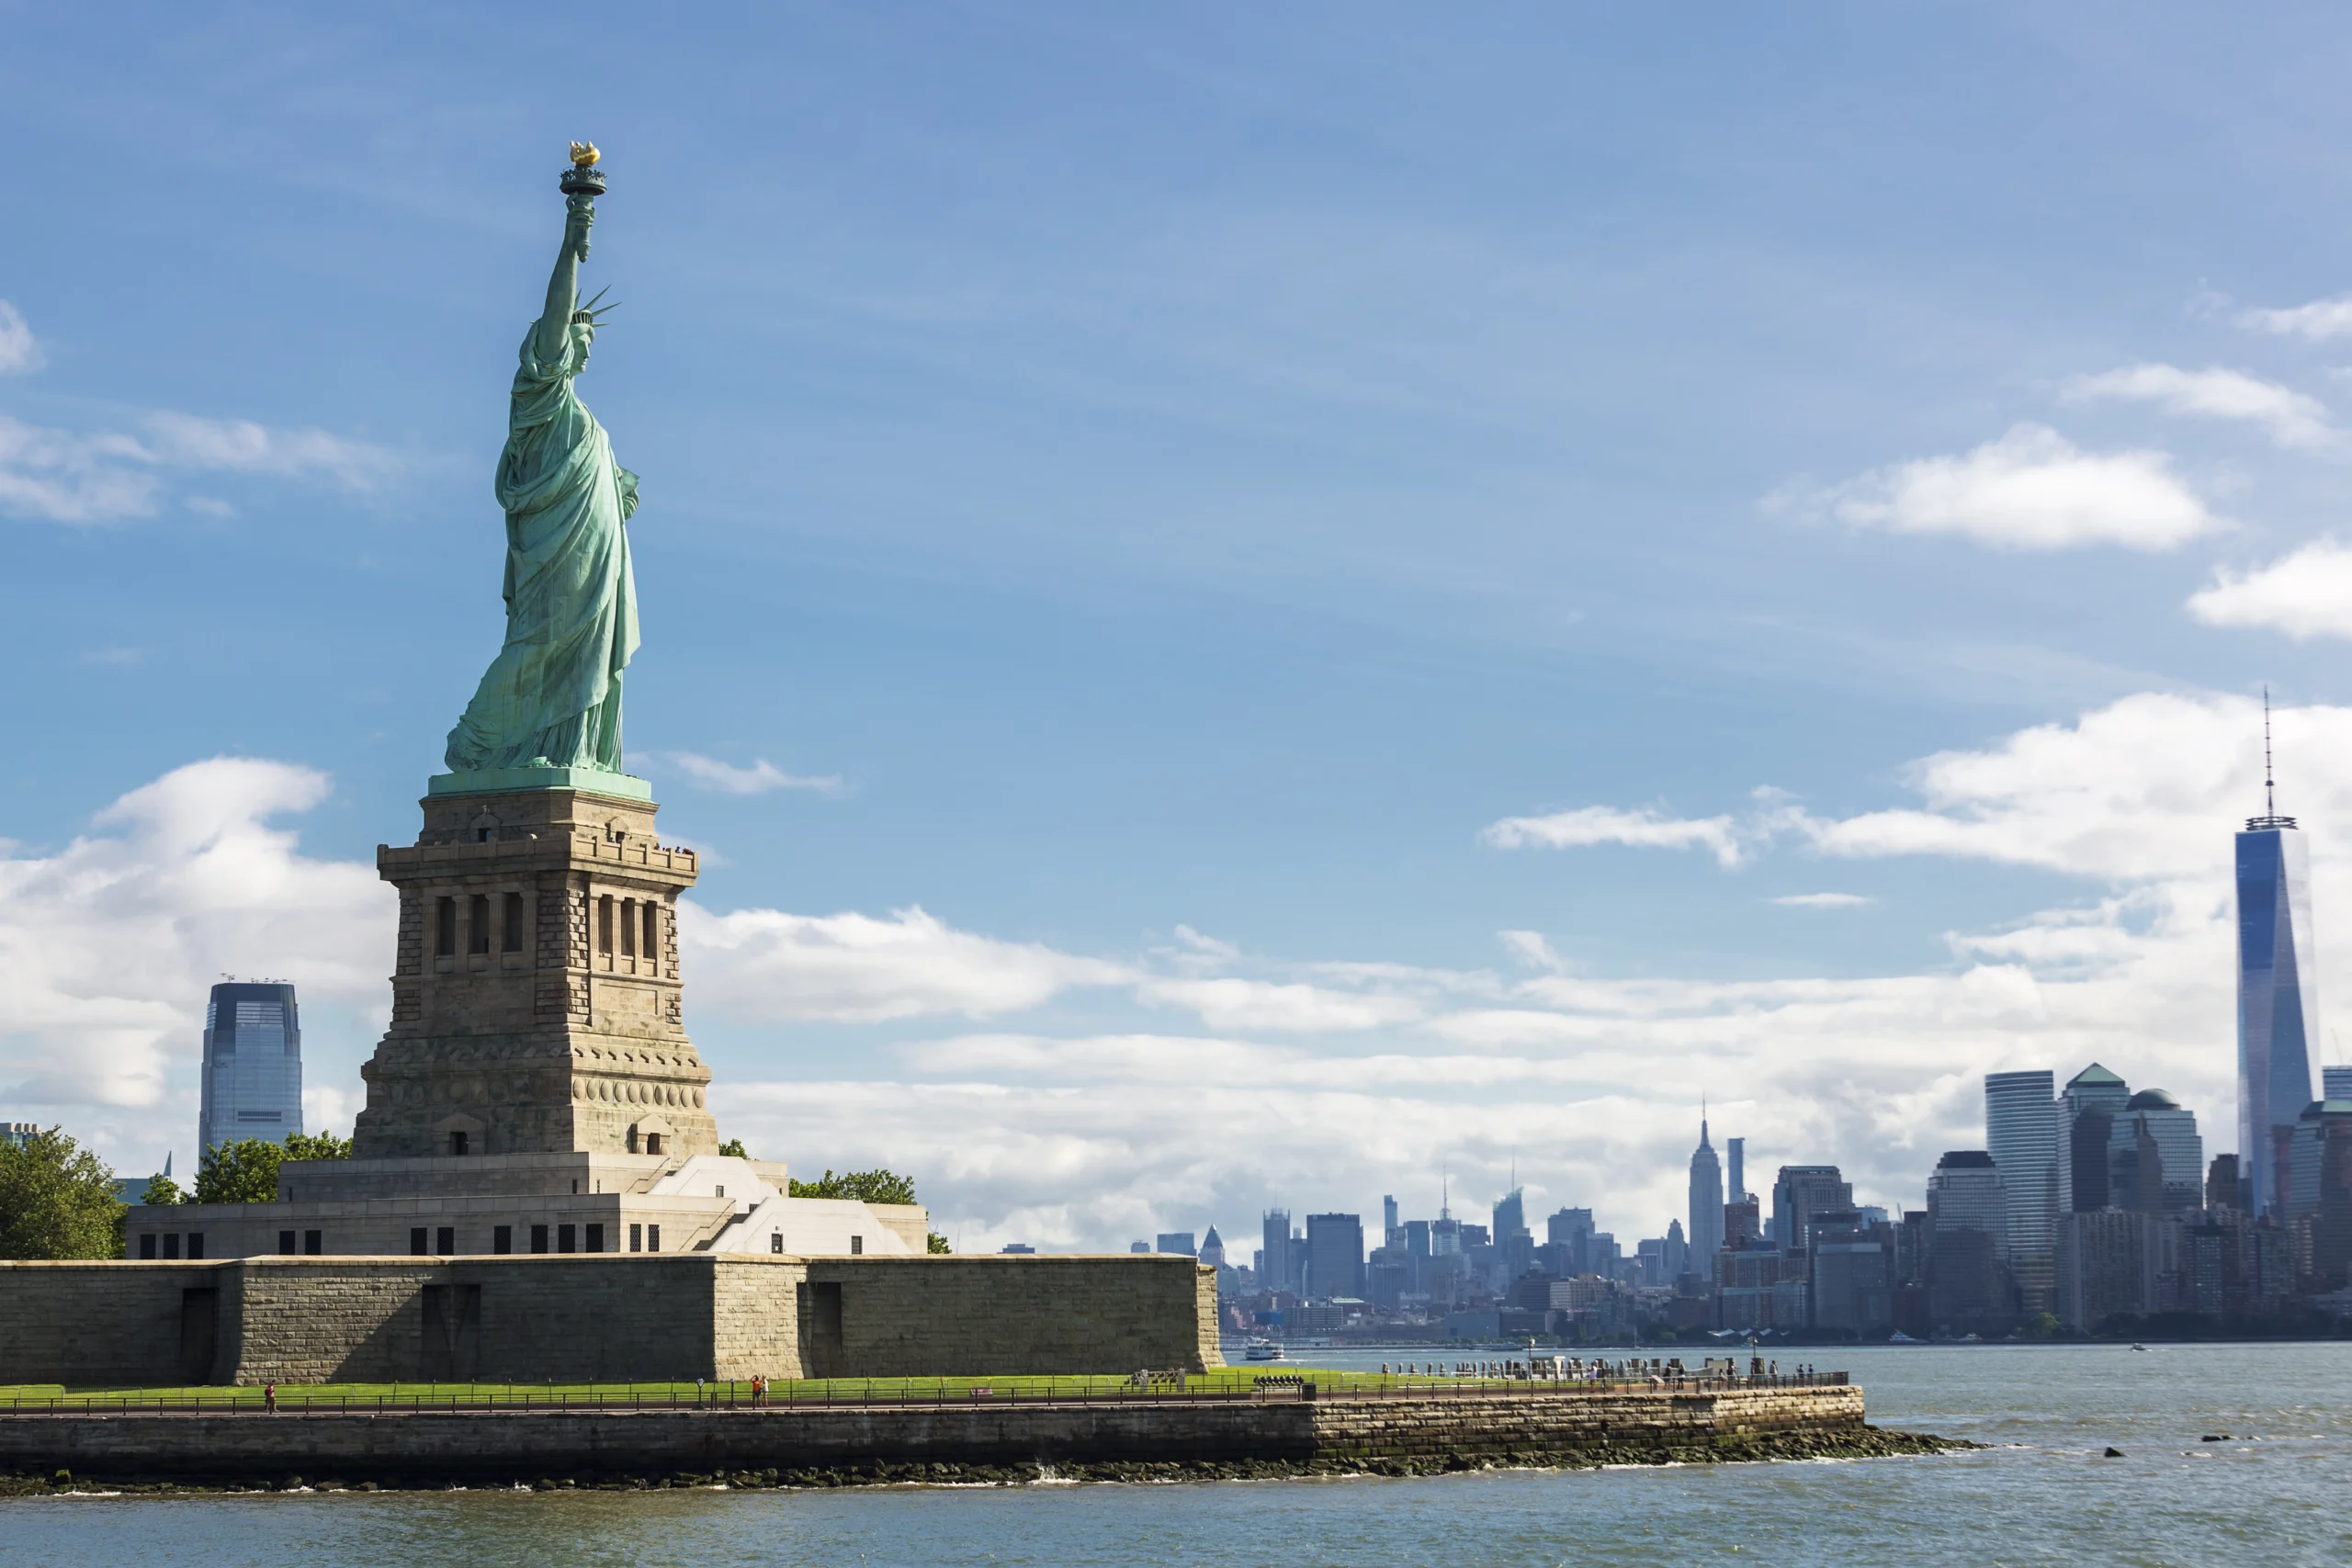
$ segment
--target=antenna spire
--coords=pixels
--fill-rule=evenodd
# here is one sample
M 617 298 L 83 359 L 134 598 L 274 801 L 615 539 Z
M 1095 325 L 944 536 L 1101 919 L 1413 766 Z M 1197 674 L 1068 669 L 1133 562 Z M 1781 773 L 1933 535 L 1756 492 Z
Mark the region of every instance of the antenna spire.
M 2275 816 L 2275 781 L 2273 776 L 2271 717 L 2268 690 L 2266 682 L 2263 689 L 2265 732 L 2266 809 L 2266 815 Z
M 2267 682 L 2263 689 L 2266 807 L 2264 816 L 2247 821 L 2247 829 L 2253 831 L 2294 829 L 2297 825 L 2294 818 L 2279 816 L 2276 811 L 2270 702 Z

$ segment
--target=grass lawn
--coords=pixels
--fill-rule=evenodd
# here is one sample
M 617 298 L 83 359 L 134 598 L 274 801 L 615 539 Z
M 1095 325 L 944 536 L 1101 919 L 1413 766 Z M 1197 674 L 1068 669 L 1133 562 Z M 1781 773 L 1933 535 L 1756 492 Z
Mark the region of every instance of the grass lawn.
M 748 1381 L 689 1382 L 467 1383 L 436 1382 L 279 1384 L 276 1392 L 280 1407 L 366 1409 L 447 1404 L 557 1405 L 568 1403 L 646 1404 L 750 1403 L 753 1392 Z M 1132 1376 L 1097 1375 L 779 1380 L 768 1383 L 766 1403 L 784 1405 L 796 1401 L 919 1400 L 1114 1394 L 1138 1392 Z M 261 1386 L 71 1388 L 56 1384 L 0 1385 L 0 1414 L 11 1409 L 118 1409 L 152 1405 L 259 1406 L 266 1396 Z M 1505 1380 L 1335 1371 L 1284 1363 L 1217 1369 L 1186 1376 L 1182 1393 L 1225 1394 L 1249 1392 L 1263 1380 L 1276 1387 L 1306 1380 L 1329 1392 L 1424 1386 L 1505 1386 Z M 1155 1379 L 1149 1391 L 1158 1397 L 1179 1393 L 1172 1381 Z

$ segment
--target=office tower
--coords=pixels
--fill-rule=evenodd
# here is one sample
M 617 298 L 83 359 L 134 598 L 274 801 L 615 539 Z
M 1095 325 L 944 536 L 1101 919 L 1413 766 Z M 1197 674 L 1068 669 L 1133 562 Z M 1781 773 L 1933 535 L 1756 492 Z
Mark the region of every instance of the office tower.
M 1543 1250 L 1548 1270 L 1565 1279 L 1589 1270 L 1589 1244 L 1595 1226 L 1590 1209 L 1563 1208 L 1546 1219 L 1546 1244 Z
M 1811 1214 L 1817 1212 L 1852 1210 L 1851 1190 L 1836 1166 L 1784 1166 L 1780 1168 L 1773 1191 L 1771 1238 L 1781 1248 L 1793 1250 L 1806 1247 Z
M 2322 1069 L 2323 1086 L 2321 1099 L 2326 1100 L 2352 1101 L 2352 1065 L 2325 1066 Z
M 2299 1119 L 2291 1139 L 2288 1209 L 2300 1229 L 2309 1225 L 2310 1273 L 2324 1289 L 2341 1288 L 2352 1278 L 2352 1102 L 2331 1100 L 2313 1103 Z
M 2134 1094 L 2111 1126 L 2109 1156 L 2110 1201 L 2113 1206 L 2146 1213 L 2179 1212 L 2202 1206 L 2205 1161 L 2194 1115 L 2164 1090 L 2152 1089 Z
M 2209 1163 L 2205 1184 L 2205 1207 L 2211 1211 L 2235 1210 L 2239 1205 L 2240 1192 L 2239 1162 L 2233 1152 L 2214 1155 Z
M 2031 1314 L 2048 1310 L 2051 1303 L 2052 1257 L 2057 1211 L 2058 1111 L 2053 1074 L 2046 1069 L 1986 1075 L 1984 1084 L 1987 1148 L 2001 1176 L 2006 1209 L 2005 1232 L 2008 1261 L 2020 1293 L 2021 1309 Z
M 277 1143 L 302 1131 L 300 1040 L 294 986 L 282 983 L 224 982 L 212 987 L 203 1039 L 198 1154 L 250 1137 Z
M 1224 1245 L 1216 1226 L 1211 1224 L 1196 1256 L 1202 1264 L 1222 1269 L 1226 1264 Z
M 2058 1207 L 2061 1213 L 2093 1213 L 2109 1206 L 2108 1152 L 2113 1117 L 2123 1111 L 2130 1098 L 2125 1081 L 2096 1061 L 2067 1083 L 2060 1113 L 2062 1145 L 2060 1153 Z
M 1360 1215 L 1347 1213 L 1308 1214 L 1306 1234 L 1306 1280 L 1302 1294 L 1323 1300 L 1340 1298 L 1363 1299 L 1365 1292 L 1363 1232 Z
M 2246 830 L 2235 836 L 2239 953 L 2238 988 L 2238 1153 L 2254 1214 L 2278 1214 L 2283 1207 L 2288 1151 L 2294 1124 L 2313 1097 L 2308 1032 L 2317 1021 L 2308 846 L 2292 818 L 2277 815 L 2270 769 L 2267 705 L 2266 697 L 2266 815 L 2247 820 Z
M 1817 1214 L 1810 1253 L 1812 1327 L 1863 1331 L 1892 1322 L 1893 1260 L 1891 1254 L 1892 1226 L 1874 1232 L 1859 1214 Z
M 2146 1214 L 2109 1208 L 2103 1212 L 2083 1212 L 2064 1216 L 2059 1227 L 2055 1260 L 2055 1314 L 2069 1327 L 2088 1332 L 2116 1314 L 2138 1314 L 2147 1311 L 2148 1255 L 2155 1224 Z
M 1533 1266 L 1534 1240 L 1524 1222 L 1523 1193 L 1516 1186 L 1493 1207 L 1493 1245 L 1502 1289 Z
M 1194 1233 L 1157 1233 L 1153 1251 L 1157 1253 L 1197 1257 Z
M 1661 1283 L 1671 1284 L 1683 1274 L 1691 1270 L 1690 1251 L 1681 1223 L 1678 1220 L 1670 1220 L 1662 1253 L 1664 1274 Z
M 1752 1196 L 1728 1203 L 1724 1208 L 1724 1228 L 1723 1247 L 1739 1251 L 1764 1238 L 1758 1202 Z
M 1726 1139 L 1726 1201 L 1735 1203 L 1744 1201 L 1748 1195 L 1745 1181 L 1745 1136 Z
M 2006 1251 L 2007 1206 L 2000 1171 L 1988 1151 L 1951 1151 L 1942 1156 L 1928 1182 L 1928 1203 L 1930 1228 L 1938 1236 L 1963 1229 L 1976 1229 L 1995 1238 L 1997 1250 Z
M 1384 1218 L 1384 1233 L 1392 1233 L 1399 1229 L 1399 1212 L 1397 1201 L 1393 1195 L 1384 1195 L 1382 1200 Z
M 1702 1113 L 1701 1140 L 1689 1161 L 1688 1200 L 1689 1236 L 1690 1248 L 1702 1259 L 1710 1259 L 1721 1248 L 1723 1238 L 1724 1184 L 1717 1157 L 1710 1143 L 1707 1122 Z
M 1930 1314 L 1939 1325 L 1976 1321 L 2007 1314 L 2010 1307 L 2004 1269 L 2007 1208 L 2000 1172 L 1988 1151 L 1947 1151 L 1930 1178 L 1928 1194 L 1929 1241 L 1928 1273 Z
M 1295 1272 L 1291 1247 L 1290 1213 L 1285 1210 L 1270 1210 L 1263 1213 L 1261 1224 L 1262 1259 L 1259 1272 L 1259 1288 L 1268 1292 L 1295 1292 Z

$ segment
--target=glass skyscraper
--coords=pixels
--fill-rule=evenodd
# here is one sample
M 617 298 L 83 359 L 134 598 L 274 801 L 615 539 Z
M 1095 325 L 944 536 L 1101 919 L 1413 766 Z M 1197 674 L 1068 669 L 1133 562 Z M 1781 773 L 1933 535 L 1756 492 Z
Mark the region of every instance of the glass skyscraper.
M 294 986 L 283 983 L 225 982 L 213 987 L 204 1032 L 198 1148 L 200 1152 L 249 1137 L 276 1142 L 302 1132 L 300 1039 Z
M 2022 1297 L 2022 1309 L 2032 1314 L 2048 1310 L 2052 1288 L 2060 1145 L 2054 1076 L 2049 1069 L 1988 1074 L 1984 1080 L 1987 1148 L 2000 1177 L 2004 1195 L 2006 1251 Z
M 2317 1020 L 2308 847 L 2292 818 L 2272 814 L 2252 818 L 2234 840 L 2238 916 L 2238 1135 L 2241 1173 L 2253 1213 L 2283 1215 L 2290 1145 L 2296 1122 L 2313 1098 L 2309 1032 Z

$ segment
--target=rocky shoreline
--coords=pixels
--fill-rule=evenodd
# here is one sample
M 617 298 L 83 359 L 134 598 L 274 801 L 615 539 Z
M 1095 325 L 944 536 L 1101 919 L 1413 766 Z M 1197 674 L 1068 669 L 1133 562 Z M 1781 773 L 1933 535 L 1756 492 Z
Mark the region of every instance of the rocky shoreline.
M 1983 1448 L 1968 1440 L 1866 1427 L 1839 1433 L 1791 1433 L 1721 1438 L 1710 1445 L 1608 1445 L 1563 1450 L 1508 1448 L 1487 1452 L 1457 1451 L 1438 1455 L 1085 1462 L 1066 1461 L 1024 1465 L 872 1461 L 805 1468 L 542 1477 L 522 1482 L 483 1481 L 460 1475 L 389 1480 L 300 1475 L 154 1479 L 132 1473 L 58 1471 L 50 1474 L 0 1474 L 0 1497 L 408 1492 L 461 1490 L 833 1489 L 888 1485 L 1012 1486 L 1046 1483 L 1167 1483 L 1354 1476 L 1405 1478 L 1502 1469 L 1576 1471 L 1625 1465 L 1747 1463 L 1934 1455 Z

